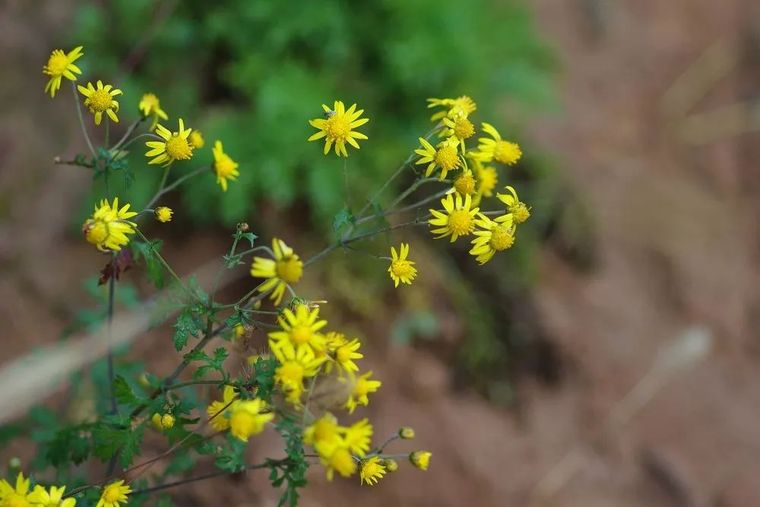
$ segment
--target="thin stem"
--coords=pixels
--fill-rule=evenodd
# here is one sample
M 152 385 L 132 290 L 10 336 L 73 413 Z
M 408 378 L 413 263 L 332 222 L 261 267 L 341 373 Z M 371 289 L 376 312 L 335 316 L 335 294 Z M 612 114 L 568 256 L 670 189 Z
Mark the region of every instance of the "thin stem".
M 162 139 L 158 136 L 150 132 L 146 133 L 143 133 L 136 136 L 125 143 L 124 145 L 120 146 L 120 149 L 125 149 L 128 147 L 137 140 L 141 138 L 148 137 L 152 138 L 153 139 L 160 140 Z
M 121 145 L 125 143 L 129 137 L 134 131 L 145 119 L 144 117 L 138 120 L 137 120 L 130 125 L 126 132 L 122 137 L 110 150 L 118 150 L 121 146 Z
M 110 130 L 110 120 L 107 116 L 106 118 L 105 129 L 105 137 L 104 146 L 108 146 L 109 144 Z
M 441 180 L 437 178 L 422 178 L 414 181 L 414 183 L 395 200 L 393 202 L 390 207 L 392 209 L 399 204 L 419 187 L 426 183 L 437 182 L 443 182 L 448 180 Z
M 84 122 L 79 99 L 74 81 L 71 81 L 71 87 L 77 108 L 77 112 L 80 125 L 86 142 L 88 146 L 93 157 L 95 157 L 95 151 L 92 143 L 89 136 Z
M 109 383 L 110 397 L 110 414 L 116 414 L 118 411 L 115 389 L 115 385 L 114 381 L 115 377 L 113 352 L 111 347 L 112 329 L 113 316 L 114 312 L 115 288 L 115 276 L 112 274 L 109 279 L 108 291 L 107 322 L 107 366 Z M 108 463 L 106 471 L 106 477 L 110 476 L 115 468 L 118 452 L 116 452 L 111 458 Z M 112 257 L 111 262 L 115 262 L 115 253 Z
M 146 208 L 152 208 L 159 198 L 172 190 L 176 188 L 185 181 L 203 172 L 210 170 L 210 167 L 204 166 L 194 170 L 189 173 L 184 175 L 162 189 L 158 191 L 145 207 Z
M 154 254 L 158 259 L 164 267 L 172 276 L 183 289 L 194 298 L 197 298 L 196 295 L 185 286 L 182 280 L 155 248 L 152 247 L 152 244 L 139 229 L 136 229 L 137 234 L 150 246 Z
M 406 212 L 411 211 L 423 205 L 441 198 L 447 194 L 451 189 L 447 189 L 439 192 L 433 195 L 409 205 L 398 209 L 388 211 L 381 214 L 383 217 Z M 368 216 L 370 217 L 365 217 L 356 221 L 355 224 L 359 225 L 377 217 L 375 216 Z

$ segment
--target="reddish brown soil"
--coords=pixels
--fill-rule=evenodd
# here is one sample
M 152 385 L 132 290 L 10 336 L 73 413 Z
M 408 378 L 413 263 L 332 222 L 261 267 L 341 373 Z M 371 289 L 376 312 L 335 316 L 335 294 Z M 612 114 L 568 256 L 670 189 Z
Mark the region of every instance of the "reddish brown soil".
M 633 0 L 615 3 L 599 0 L 538 0 L 533 4 L 543 33 L 560 56 L 562 113 L 536 122 L 535 142 L 554 153 L 565 181 L 579 192 L 591 213 L 596 230 L 596 267 L 581 274 L 548 247 L 541 256 L 541 277 L 532 300 L 568 371 L 552 390 L 524 380 L 518 387 L 524 409 L 518 414 L 492 406 L 474 393 L 452 391 L 452 368 L 424 351 L 376 345 L 371 366 L 386 383 L 367 413 L 376 423 L 379 434 L 391 433 L 401 422 L 416 427 L 419 445 L 435 453 L 429 473 L 405 469 L 373 488 L 359 487 L 358 481 L 326 483 L 316 466 L 302 505 L 416 505 L 699 506 L 742 507 L 760 505 L 760 369 L 756 328 L 760 320 L 758 257 L 758 207 L 757 122 L 744 107 L 720 116 L 695 116 L 757 96 L 760 12 L 751 0 Z M 51 6 L 31 17 L 21 1 L 0 8 L 0 64 L 5 70 L 0 88 L 0 302 L 0 321 L 4 322 L 3 359 L 14 357 L 56 337 L 83 298 L 68 295 L 99 259 L 66 228 L 87 183 L 87 174 L 49 164 L 53 155 L 79 149 L 68 101 L 49 102 L 40 94 L 39 62 L 43 62 L 50 43 L 39 36 L 40 30 L 58 29 L 66 14 Z M 276 496 L 261 474 L 239 480 L 224 478 L 192 485 L 176 493 L 177 505 L 272 505 Z M 711 345 L 705 356 L 678 367 L 660 367 L 663 350 L 688 334 L 708 337 Z M 197 237 L 169 246 L 184 273 L 219 251 L 215 238 Z M 167 369 L 176 361 L 170 346 L 155 333 L 139 342 L 137 354 L 150 354 L 152 369 Z M 277 452 L 278 441 L 260 437 L 252 451 L 255 457 Z M 383 336 L 384 328 L 374 322 L 365 326 Z M 699 58 L 712 46 L 714 58 Z M 698 60 L 698 71 L 683 73 Z

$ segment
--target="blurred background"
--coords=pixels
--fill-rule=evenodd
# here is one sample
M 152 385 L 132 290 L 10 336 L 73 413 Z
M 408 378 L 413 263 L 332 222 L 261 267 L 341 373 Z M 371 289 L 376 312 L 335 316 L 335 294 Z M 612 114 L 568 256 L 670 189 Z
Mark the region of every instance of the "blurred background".
M 0 322 L 4 323 L 0 361 L 6 362 L 103 320 L 102 293 L 95 284 L 104 259 L 80 238 L 80 223 L 102 192 L 82 169 L 52 165 L 53 158 L 85 151 L 68 89 L 53 100 L 43 94 L 42 67 L 51 49 L 85 45 L 82 69 L 87 79 L 108 79 L 124 90 L 121 118 L 134 119 L 142 92 L 156 92 L 173 121 L 179 115 L 206 135 L 205 159 L 211 160 L 210 145 L 217 137 L 240 164 L 241 178 L 221 195 L 212 176 L 200 179 L 165 202 L 177 211 L 171 226 L 151 227 L 148 235 L 164 239 L 167 259 L 184 275 L 225 252 L 235 223 L 246 220 L 261 238 L 283 235 L 303 256 L 320 251 L 344 202 L 342 163 L 306 141 L 320 105 L 338 98 L 366 109 L 369 140 L 349 158 L 350 204 L 359 206 L 409 153 L 429 125 L 425 98 L 468 94 L 478 102 L 477 121 L 489 121 L 521 145 L 526 156 L 516 168 L 500 174 L 500 184 L 513 183 L 534 210 L 515 247 L 481 268 L 469 258 L 465 244 L 452 248 L 419 230 L 373 240 L 365 247 L 380 252 L 401 238 L 413 242 L 418 263 L 425 267 L 414 286 L 394 291 L 379 261 L 338 252 L 307 275 L 301 291 L 330 300 L 323 311 L 330 321 L 364 337 L 369 365 L 385 383 L 366 412 L 383 435 L 405 423 L 418 430 L 415 445 L 433 451 L 431 471 L 402 470 L 370 489 L 350 480 L 327 484 L 316 466 L 302 505 L 363 505 L 760 506 L 760 348 L 756 330 L 760 322 L 757 132 L 760 128 L 760 7 L 753 0 L 618 0 L 533 0 L 311 2 L 120 0 L 98 2 L 3 0 L 0 5 Z M 171 493 L 176 505 L 274 505 L 277 494 L 260 475 L 197 483 Z M 167 325 L 141 338 L 127 356 L 143 369 L 165 373 L 177 363 Z M 140 207 L 156 184 L 160 172 L 144 164 L 142 150 L 135 150 L 131 166 L 138 178 L 120 194 Z M 151 292 L 139 267 L 119 282 L 120 308 L 128 308 Z M 34 440 L 44 443 L 44 433 L 9 444 L 14 431 L 0 431 L 0 458 L 34 459 Z M 252 287 L 244 268 L 221 296 L 232 300 Z M 277 452 L 279 443 L 257 441 L 254 456 Z M 68 418 L 86 409 L 64 407 Z

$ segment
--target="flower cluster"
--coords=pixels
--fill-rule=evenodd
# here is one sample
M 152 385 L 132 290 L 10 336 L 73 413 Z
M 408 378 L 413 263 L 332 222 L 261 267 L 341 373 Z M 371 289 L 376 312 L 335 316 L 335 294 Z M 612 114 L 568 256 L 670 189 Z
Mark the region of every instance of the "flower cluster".
M 76 499 L 66 495 L 66 486 L 58 486 L 52 485 L 46 488 L 38 484 L 31 488 L 31 481 L 20 472 L 17 476 L 14 487 L 4 479 L 0 479 L 0 506 L 5 507 L 74 507 L 78 504 Z M 102 489 L 96 507 L 121 507 L 127 505 L 128 497 L 132 491 L 131 487 L 125 484 L 123 480 L 118 480 L 107 485 Z

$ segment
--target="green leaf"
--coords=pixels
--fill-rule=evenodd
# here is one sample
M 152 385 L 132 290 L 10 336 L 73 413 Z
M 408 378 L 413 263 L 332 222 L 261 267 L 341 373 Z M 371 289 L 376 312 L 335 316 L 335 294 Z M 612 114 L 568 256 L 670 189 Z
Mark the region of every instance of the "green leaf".
M 153 283 L 156 288 L 162 288 L 164 285 L 164 268 L 158 257 L 158 253 L 162 246 L 162 240 L 153 240 L 148 242 L 140 241 L 132 241 L 131 244 L 135 260 L 143 259 L 145 263 L 148 279 Z
M 180 313 L 174 326 L 175 331 L 173 337 L 174 346 L 177 351 L 181 351 L 186 345 L 190 336 L 198 337 L 201 332 L 203 324 L 201 318 L 203 314 L 203 308 L 197 305 L 188 305 Z
M 343 228 L 349 225 L 353 225 L 356 221 L 350 209 L 346 207 L 344 207 L 337 213 L 333 219 L 332 224 L 332 229 L 335 234 L 339 234 Z
M 131 387 L 125 378 L 118 374 L 114 379 L 113 386 L 115 396 L 118 402 L 124 405 L 132 406 L 142 404 L 143 399 L 135 394 Z

